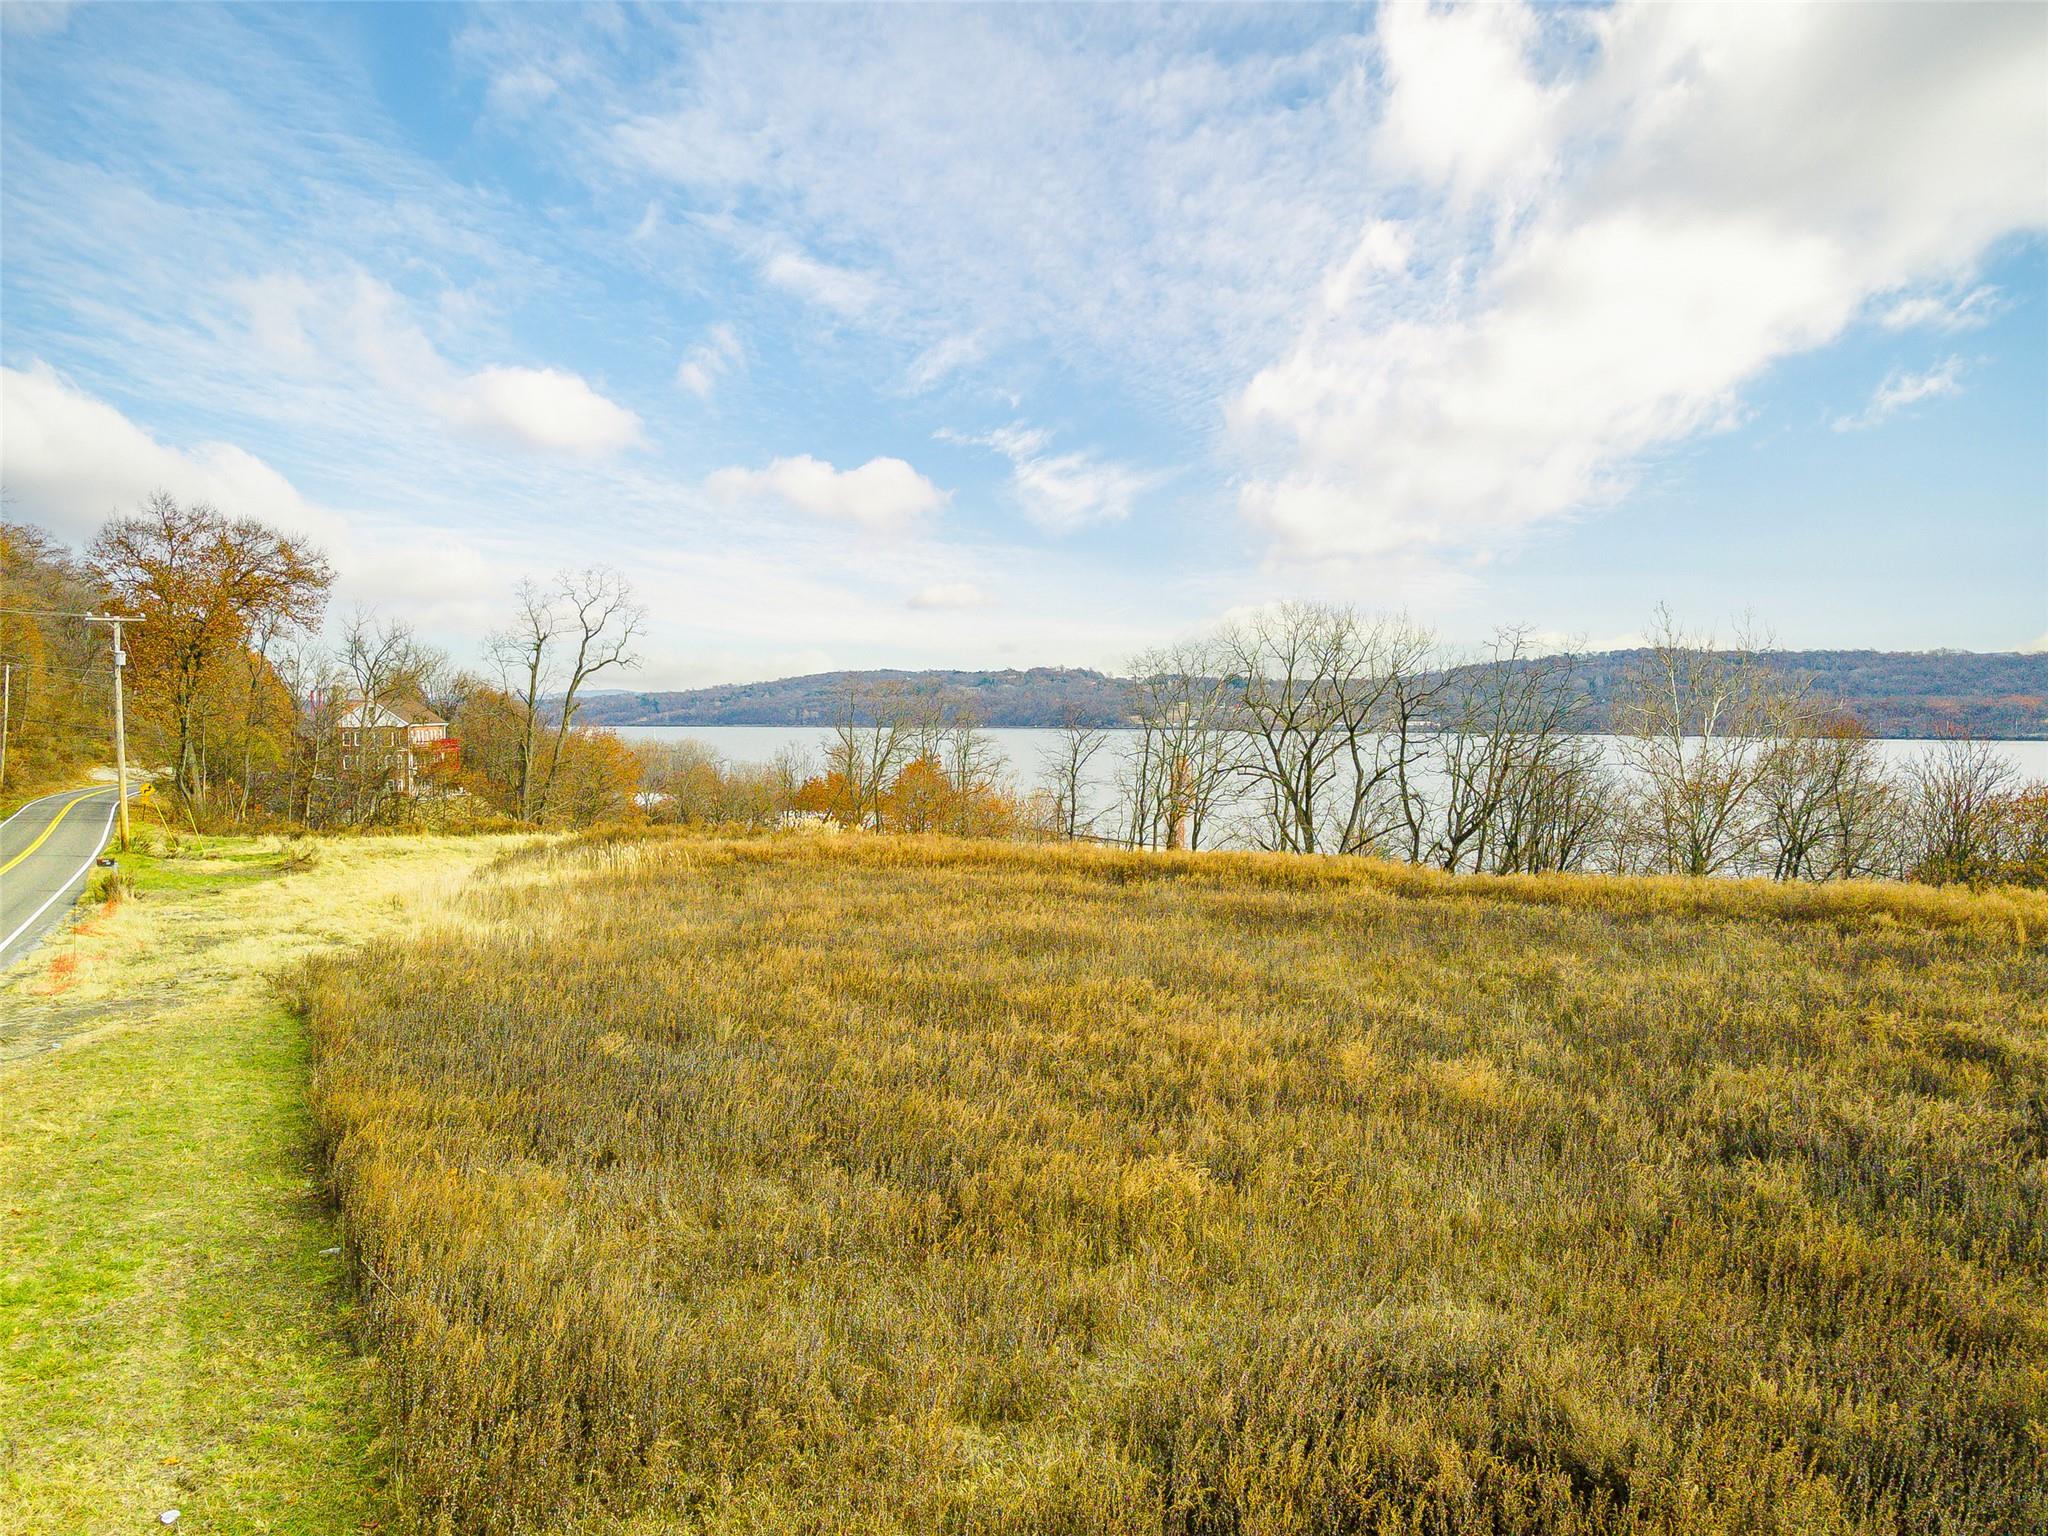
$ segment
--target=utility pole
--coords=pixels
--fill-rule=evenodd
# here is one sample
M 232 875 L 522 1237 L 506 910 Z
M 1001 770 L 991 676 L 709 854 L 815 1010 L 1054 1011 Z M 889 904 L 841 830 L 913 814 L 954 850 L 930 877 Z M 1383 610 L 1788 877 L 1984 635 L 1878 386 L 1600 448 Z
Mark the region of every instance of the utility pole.
M 117 776 L 117 805 L 120 827 L 120 845 L 124 852 L 128 848 L 130 837 L 123 686 L 123 669 L 127 660 L 123 645 L 122 624 L 143 622 L 140 618 L 132 616 L 78 614 L 88 622 L 110 624 L 112 631 L 113 698 L 115 721 L 115 741 Z
M 122 625 L 144 622 L 140 617 L 119 615 L 6 609 L 8 613 L 25 612 L 36 615 L 77 619 L 85 622 L 110 624 L 112 631 L 113 690 L 121 846 L 125 850 L 129 845 L 130 829 L 127 789 L 124 704 L 122 672 L 127 659 L 123 645 Z M 11 663 L 0 674 L 0 772 L 4 772 L 6 727 L 11 705 Z
M 7 737 L 11 718 L 11 663 L 0 664 L 0 786 L 4 786 Z
M 113 649 L 113 691 L 117 769 L 117 798 L 121 846 L 124 853 L 129 848 L 130 840 L 123 684 L 123 671 L 126 659 L 122 637 L 122 617 L 112 617 Z

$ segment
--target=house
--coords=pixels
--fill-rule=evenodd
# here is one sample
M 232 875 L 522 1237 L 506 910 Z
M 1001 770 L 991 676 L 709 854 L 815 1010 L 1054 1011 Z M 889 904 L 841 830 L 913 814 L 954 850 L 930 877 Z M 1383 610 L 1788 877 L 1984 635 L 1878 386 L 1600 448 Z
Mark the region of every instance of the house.
M 443 765 L 452 767 L 459 754 L 459 744 L 449 731 L 448 723 L 418 701 L 375 702 L 356 699 L 342 702 L 335 720 L 342 772 L 345 776 L 385 771 L 392 788 L 404 795 L 418 794 L 424 774 Z

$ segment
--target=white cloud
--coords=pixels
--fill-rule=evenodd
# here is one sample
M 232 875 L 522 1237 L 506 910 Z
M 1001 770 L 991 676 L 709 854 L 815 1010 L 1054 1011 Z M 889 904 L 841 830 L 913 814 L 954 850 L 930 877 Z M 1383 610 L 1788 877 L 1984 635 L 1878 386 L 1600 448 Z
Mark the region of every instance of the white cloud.
M 1895 330 L 1926 328 L 1949 332 L 1978 328 L 1988 322 L 1998 308 L 1999 291 L 1991 285 L 1979 285 L 1967 291 L 1915 295 L 1898 300 L 1884 309 L 1879 322 L 1885 329 Z
M 577 373 L 548 367 L 490 366 L 465 375 L 450 363 L 413 317 L 409 301 L 388 285 L 359 270 L 326 280 L 276 273 L 230 286 L 243 309 L 251 341 L 263 355 L 301 375 L 328 375 L 353 368 L 390 394 L 481 440 L 587 458 L 614 453 L 641 441 L 643 425 L 636 413 L 604 397 Z
M 742 348 L 737 334 L 730 325 L 721 323 L 710 327 L 704 340 L 693 347 L 678 366 L 676 381 L 679 387 L 700 399 L 709 399 L 718 381 L 742 358 Z
M 726 505 L 770 501 L 820 519 L 849 522 L 876 530 L 899 530 L 944 507 L 949 497 L 902 459 L 879 456 L 856 468 L 843 471 L 810 455 L 778 458 L 759 471 L 734 466 L 713 472 L 704 483 L 708 493 Z
M 1457 202 L 1518 194 L 1548 172 L 1557 134 L 1559 90 L 1534 80 L 1525 60 L 1538 39 L 1537 16 L 1518 4 L 1493 4 L 1442 8 L 1391 5 L 1381 12 L 1378 39 L 1387 82 L 1386 105 L 1373 146 L 1385 162 L 1451 194 Z
M 133 514 L 152 493 L 164 491 L 183 503 L 211 503 L 228 516 L 256 518 L 277 529 L 308 538 L 332 560 L 339 579 L 334 605 L 358 601 L 381 606 L 411 622 L 475 634 L 496 621 L 495 603 L 516 577 L 516 570 L 488 557 L 473 539 L 408 518 L 400 528 L 317 505 L 269 463 L 233 443 L 209 441 L 182 448 L 161 441 L 114 407 L 74 386 L 44 364 L 22 370 L 0 367 L 0 479 L 9 499 L 8 516 L 26 518 L 76 546 L 86 545 L 109 516 Z
M 1286 550 L 1313 560 L 1405 548 L 1463 562 L 1498 554 L 1532 529 L 1620 495 L 1648 457 L 1741 420 L 1745 390 L 1778 360 L 1828 344 L 1861 315 L 1958 282 L 1999 235 L 2048 223 L 2048 98 L 2039 88 L 2048 17 L 2040 8 L 1654 6 L 1624 2 L 1610 8 L 1382 6 L 1367 39 L 1307 25 L 1281 42 L 1222 48 L 1200 23 L 1131 27 L 1071 12 L 1023 23 L 1003 11 L 814 16 L 799 30 L 741 11 L 693 21 L 675 67 L 651 93 L 618 75 L 613 106 L 575 141 L 601 175 L 662 178 L 727 211 L 721 230 L 785 284 L 828 286 L 797 251 L 861 254 L 857 293 L 840 293 L 840 311 L 919 339 L 909 385 L 1014 357 L 1121 373 L 1194 435 L 1228 417 L 1244 513 Z M 953 338 L 972 334 L 984 357 L 955 364 Z M 960 59 L 999 56 L 1001 73 L 960 68 Z
M 1617 494 L 1645 454 L 1739 420 L 1741 390 L 1776 360 L 1832 341 L 1872 299 L 1965 270 L 1995 237 L 2048 222 L 2048 94 L 2039 89 L 2048 11 L 1624 6 L 1609 13 L 1553 13 L 1564 41 L 1580 36 L 1585 60 L 1561 76 L 1544 59 L 1574 55 L 1519 12 L 1383 8 L 1379 20 L 1390 94 L 1378 150 L 1434 200 L 1405 222 L 1409 259 L 1369 263 L 1379 281 L 1359 288 L 1355 250 L 1325 289 L 1341 306 L 1309 320 L 1291 351 L 1258 372 L 1235 400 L 1232 419 L 1257 468 L 1240 491 L 1243 514 L 1301 556 L 1352 558 L 1416 548 L 1464 559 L 1498 552 L 1535 526 Z M 1470 122 L 1442 117 L 1446 102 L 1486 104 Z
M 640 417 L 594 391 L 579 375 L 550 368 L 492 367 L 470 375 L 439 397 L 438 406 L 451 423 L 486 437 L 505 439 L 535 448 L 591 456 L 613 453 L 636 443 L 641 437 Z
M 823 262 L 799 252 L 783 251 L 770 257 L 763 266 L 763 274 L 769 282 L 794 293 L 810 302 L 848 316 L 858 316 L 874 306 L 879 296 L 879 287 L 872 277 L 860 272 Z
M 1015 425 L 984 434 L 964 435 L 942 430 L 939 436 L 946 441 L 991 448 L 1011 461 L 1013 490 L 1026 517 L 1049 532 L 1064 533 L 1095 524 L 1122 520 L 1130 514 L 1135 500 L 1161 483 L 1163 476 L 1079 452 L 1051 453 L 1051 435 L 1044 430 Z
M 939 610 L 966 609 L 986 606 L 991 601 L 982 588 L 970 582 L 950 582 L 930 585 L 919 590 L 907 600 L 907 607 L 918 610 Z
M 341 519 L 310 504 L 280 472 L 236 445 L 211 440 L 183 450 L 160 442 L 113 407 L 68 383 L 48 366 L 37 361 L 27 369 L 0 368 L 0 479 L 9 500 L 8 515 L 24 517 L 77 544 L 89 540 L 108 516 L 133 513 L 148 496 L 161 489 L 183 502 L 209 501 L 231 516 L 253 516 L 287 530 L 330 542 L 343 531 Z
M 947 336 L 927 347 L 913 360 L 908 371 L 907 381 L 912 391 L 923 392 L 954 372 L 982 358 L 984 345 L 980 337 L 970 334 L 956 334 Z
M 1832 424 L 1835 431 L 1849 431 L 1875 426 L 1906 407 L 1924 400 L 1955 395 L 1961 392 L 1960 376 L 1963 368 L 1962 359 L 1952 356 L 1934 368 L 1917 373 L 1894 369 L 1876 389 L 1869 404 L 1858 415 L 1837 417 Z
M 489 104 L 493 110 L 517 116 L 551 99 L 559 90 L 559 83 L 551 74 L 535 65 L 528 63 L 499 73 L 493 77 L 488 92 Z

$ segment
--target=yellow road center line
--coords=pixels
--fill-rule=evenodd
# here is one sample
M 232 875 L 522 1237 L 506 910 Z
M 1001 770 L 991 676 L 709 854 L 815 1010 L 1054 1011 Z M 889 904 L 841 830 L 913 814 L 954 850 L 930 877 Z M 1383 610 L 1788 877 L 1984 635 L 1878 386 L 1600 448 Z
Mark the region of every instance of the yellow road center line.
M 77 797 L 67 802 L 52 819 L 37 838 L 12 859 L 0 867 L 0 875 L 4 875 L 34 853 L 52 834 L 64 818 L 77 805 L 109 791 L 94 791 Z

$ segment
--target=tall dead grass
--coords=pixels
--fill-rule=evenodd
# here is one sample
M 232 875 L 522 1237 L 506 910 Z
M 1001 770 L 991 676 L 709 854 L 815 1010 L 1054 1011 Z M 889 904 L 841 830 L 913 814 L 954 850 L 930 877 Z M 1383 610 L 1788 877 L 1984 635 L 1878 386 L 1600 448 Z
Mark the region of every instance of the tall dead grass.
M 2048 899 L 1966 893 L 1566 878 L 1456 881 L 1347 861 L 1150 856 L 893 839 L 588 840 L 515 854 L 470 889 L 458 927 L 311 966 L 297 982 L 317 1036 L 316 1109 L 394 1410 L 406 1489 L 424 1529 L 1101 1533 L 2007 1531 L 2048 1527 L 2048 948 Z

